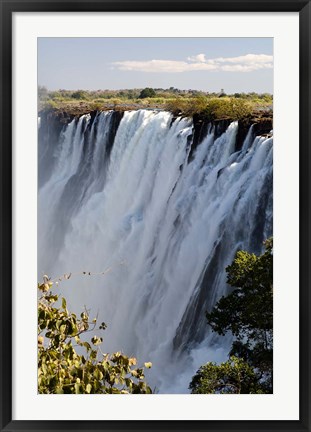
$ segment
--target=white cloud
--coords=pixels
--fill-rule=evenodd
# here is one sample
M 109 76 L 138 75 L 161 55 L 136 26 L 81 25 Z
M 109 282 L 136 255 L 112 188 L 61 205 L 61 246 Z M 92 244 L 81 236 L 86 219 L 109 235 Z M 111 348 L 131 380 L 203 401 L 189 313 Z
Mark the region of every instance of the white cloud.
M 247 55 L 235 57 L 228 58 L 224 58 L 222 57 L 214 59 L 215 62 L 222 63 L 226 63 L 247 64 L 271 64 L 273 61 L 273 56 L 271 55 L 259 54 L 247 54 Z
M 202 63 L 206 62 L 206 58 L 205 54 L 198 54 L 198 55 L 190 57 L 187 58 L 188 61 L 193 62 L 202 62 Z
M 274 64 L 270 63 L 263 64 L 261 63 L 254 63 L 252 64 L 247 65 L 239 64 L 235 64 L 229 65 L 227 64 L 222 66 L 221 65 L 219 70 L 229 72 L 251 72 L 256 70 L 265 69 L 272 69 Z
M 193 71 L 214 71 L 237 72 L 249 72 L 262 69 L 269 69 L 273 68 L 273 56 L 262 54 L 248 54 L 243 56 L 233 57 L 206 58 L 206 54 L 200 54 L 186 58 L 188 61 L 164 60 L 131 61 L 121 61 L 112 63 L 117 69 L 125 71 L 169 73 L 177 73 Z
M 153 72 L 169 72 L 173 73 L 178 72 L 184 72 L 194 70 L 214 70 L 215 66 L 210 64 L 204 63 L 188 63 L 183 61 L 165 60 L 152 60 L 148 61 L 122 61 L 113 63 L 119 70 L 130 71 Z

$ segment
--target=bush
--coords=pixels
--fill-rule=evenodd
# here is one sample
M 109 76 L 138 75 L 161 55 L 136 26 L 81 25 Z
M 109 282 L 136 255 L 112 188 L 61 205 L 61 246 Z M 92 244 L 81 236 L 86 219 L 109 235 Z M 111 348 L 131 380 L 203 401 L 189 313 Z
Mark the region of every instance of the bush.
M 151 97 L 151 98 L 156 96 L 156 91 L 155 93 L 154 89 L 150 88 L 147 88 L 143 89 L 140 93 L 139 98 L 141 99 Z
M 89 97 L 89 96 L 88 92 L 87 92 L 83 90 L 79 90 L 72 93 L 71 97 L 75 99 L 83 100 L 87 100 Z
M 229 332 L 235 338 L 229 354 L 234 359 L 218 366 L 210 363 L 200 368 L 190 384 L 190 389 L 197 393 L 219 392 L 219 387 L 215 386 L 216 381 L 226 388 L 226 393 L 236 393 L 234 386 L 230 385 L 238 370 L 242 368 L 244 376 L 239 383 L 233 384 L 244 393 L 272 393 L 273 389 L 273 241 L 271 237 L 265 243 L 266 251 L 260 256 L 243 251 L 238 251 L 232 264 L 227 267 L 227 282 L 234 290 L 228 295 L 221 298 L 211 312 L 206 313 L 207 320 L 212 330 L 220 335 L 224 335 Z
M 153 393 L 144 380 L 144 367 L 136 367 L 137 361 L 134 357 L 130 358 L 120 352 L 112 354 L 103 354 L 100 349 L 103 339 L 99 336 L 93 336 L 89 342 L 82 340 L 81 335 L 96 328 L 96 317 L 91 321 L 87 309 L 80 314 L 80 318 L 75 314 L 68 311 L 65 298 L 61 298 L 61 306 L 55 306 L 59 299 L 59 295 L 53 294 L 51 290 L 53 283 L 49 278 L 45 277 L 43 283 L 38 285 L 40 296 L 38 303 L 38 393 L 51 394 L 76 393 L 124 394 L 133 393 L 148 394 Z M 97 330 L 102 331 L 106 330 L 106 323 L 101 323 Z M 145 363 L 145 368 L 150 368 L 153 364 Z M 78 352 L 74 347 L 78 347 Z
M 182 115 L 190 117 L 195 114 L 199 114 L 209 120 L 216 120 L 223 119 L 238 120 L 250 116 L 252 113 L 252 106 L 249 102 L 242 99 L 225 97 L 219 98 L 208 98 L 204 96 L 199 96 L 195 98 L 178 98 L 168 101 L 165 107 L 175 115 Z
M 189 388 L 192 394 L 258 394 L 267 393 L 266 389 L 259 383 L 257 375 L 254 369 L 242 359 L 232 356 L 229 360 L 218 365 L 216 363 L 210 362 L 200 367 L 196 374 L 192 379 Z

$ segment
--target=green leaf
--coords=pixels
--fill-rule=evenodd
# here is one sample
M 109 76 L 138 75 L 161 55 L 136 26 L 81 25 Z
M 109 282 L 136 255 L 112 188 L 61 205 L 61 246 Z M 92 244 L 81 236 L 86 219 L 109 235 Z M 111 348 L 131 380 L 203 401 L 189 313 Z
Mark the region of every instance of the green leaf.
M 94 336 L 91 340 L 94 345 L 98 345 L 102 343 L 103 339 L 101 337 Z
M 90 344 L 87 342 L 83 342 L 83 344 L 82 345 L 88 350 L 86 351 L 90 351 L 92 349 Z
M 60 326 L 60 330 L 59 328 L 61 334 L 64 334 L 66 330 L 66 325 L 64 324 Z
M 56 390 L 56 394 L 64 394 L 64 391 L 62 387 L 58 387 Z

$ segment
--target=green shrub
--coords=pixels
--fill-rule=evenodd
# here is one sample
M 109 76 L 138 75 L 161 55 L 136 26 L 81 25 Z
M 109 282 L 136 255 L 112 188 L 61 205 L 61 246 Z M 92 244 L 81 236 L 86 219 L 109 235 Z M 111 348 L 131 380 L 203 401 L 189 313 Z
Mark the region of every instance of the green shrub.
M 146 98 L 151 97 L 151 98 L 156 96 L 156 93 L 154 89 L 150 88 L 144 88 L 140 93 L 139 98 L 142 99 Z
M 243 251 L 238 251 L 231 265 L 226 268 L 227 274 L 227 282 L 234 290 L 228 295 L 221 298 L 211 312 L 206 313 L 207 320 L 212 330 L 222 336 L 229 332 L 235 338 L 229 354 L 230 360 L 220 365 L 213 363 L 208 363 L 200 368 L 192 379 L 189 387 L 193 393 L 273 393 L 273 241 L 271 237 L 265 243 L 266 251 L 260 256 Z
M 46 394 L 80 393 L 122 394 L 135 393 L 148 394 L 152 392 L 144 380 L 144 367 L 136 367 L 137 361 L 134 357 L 130 358 L 120 352 L 109 354 L 103 354 L 100 348 L 103 338 L 99 336 L 93 336 L 89 342 L 80 336 L 96 329 L 96 318 L 90 320 L 89 313 L 86 309 L 80 314 L 80 318 L 75 314 L 68 311 L 65 299 L 51 292 L 53 282 L 45 276 L 43 283 L 38 285 L 40 296 L 38 302 L 38 392 Z M 97 331 L 104 331 L 107 325 L 102 322 Z M 145 368 L 150 368 L 153 364 L 145 363 Z M 61 306 L 56 305 L 61 299 Z
M 260 394 L 267 393 L 266 388 L 260 384 L 258 377 L 254 369 L 242 359 L 232 356 L 229 360 L 218 365 L 214 362 L 210 362 L 205 365 L 201 366 L 191 381 L 189 388 L 192 394 Z
M 89 99 L 89 95 L 88 92 L 87 92 L 83 90 L 79 90 L 72 93 L 71 97 L 74 99 L 84 100 L 88 100 Z
M 179 114 L 191 117 L 195 114 L 199 114 L 205 117 L 209 120 L 229 119 L 234 120 L 238 120 L 251 115 L 252 111 L 252 106 L 249 102 L 242 99 L 225 97 L 219 98 L 208 98 L 204 96 L 199 96 L 195 98 L 178 98 L 170 100 L 166 103 L 165 107 L 175 115 Z

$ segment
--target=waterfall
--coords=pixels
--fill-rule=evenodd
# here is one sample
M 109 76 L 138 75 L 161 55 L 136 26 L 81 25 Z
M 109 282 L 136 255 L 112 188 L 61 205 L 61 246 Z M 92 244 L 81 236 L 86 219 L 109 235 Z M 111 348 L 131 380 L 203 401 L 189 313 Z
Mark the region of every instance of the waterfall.
M 78 312 L 86 306 L 94 316 L 98 313 L 98 322 L 105 321 L 109 327 L 104 333 L 104 352 L 122 351 L 128 355 L 134 355 L 140 362 L 151 361 L 154 365 L 147 374 L 147 381 L 161 393 L 186 393 L 190 381 L 199 366 L 208 361 L 224 360 L 231 340 L 210 333 L 204 315 L 227 290 L 225 269 L 232 261 L 237 250 L 244 249 L 257 253 L 262 252 L 262 241 L 272 235 L 272 136 L 257 136 L 251 126 L 240 150 L 236 151 L 237 122 L 232 122 L 223 130 L 211 123 L 200 141 L 193 149 L 195 130 L 191 119 L 173 116 L 165 111 L 139 110 L 121 113 L 114 111 L 91 113 L 71 120 L 49 139 L 47 122 L 40 122 L 39 145 L 38 237 L 38 279 L 44 274 L 54 277 L 67 273 L 91 272 L 91 276 L 79 276 L 63 283 L 61 289 L 70 310 Z

